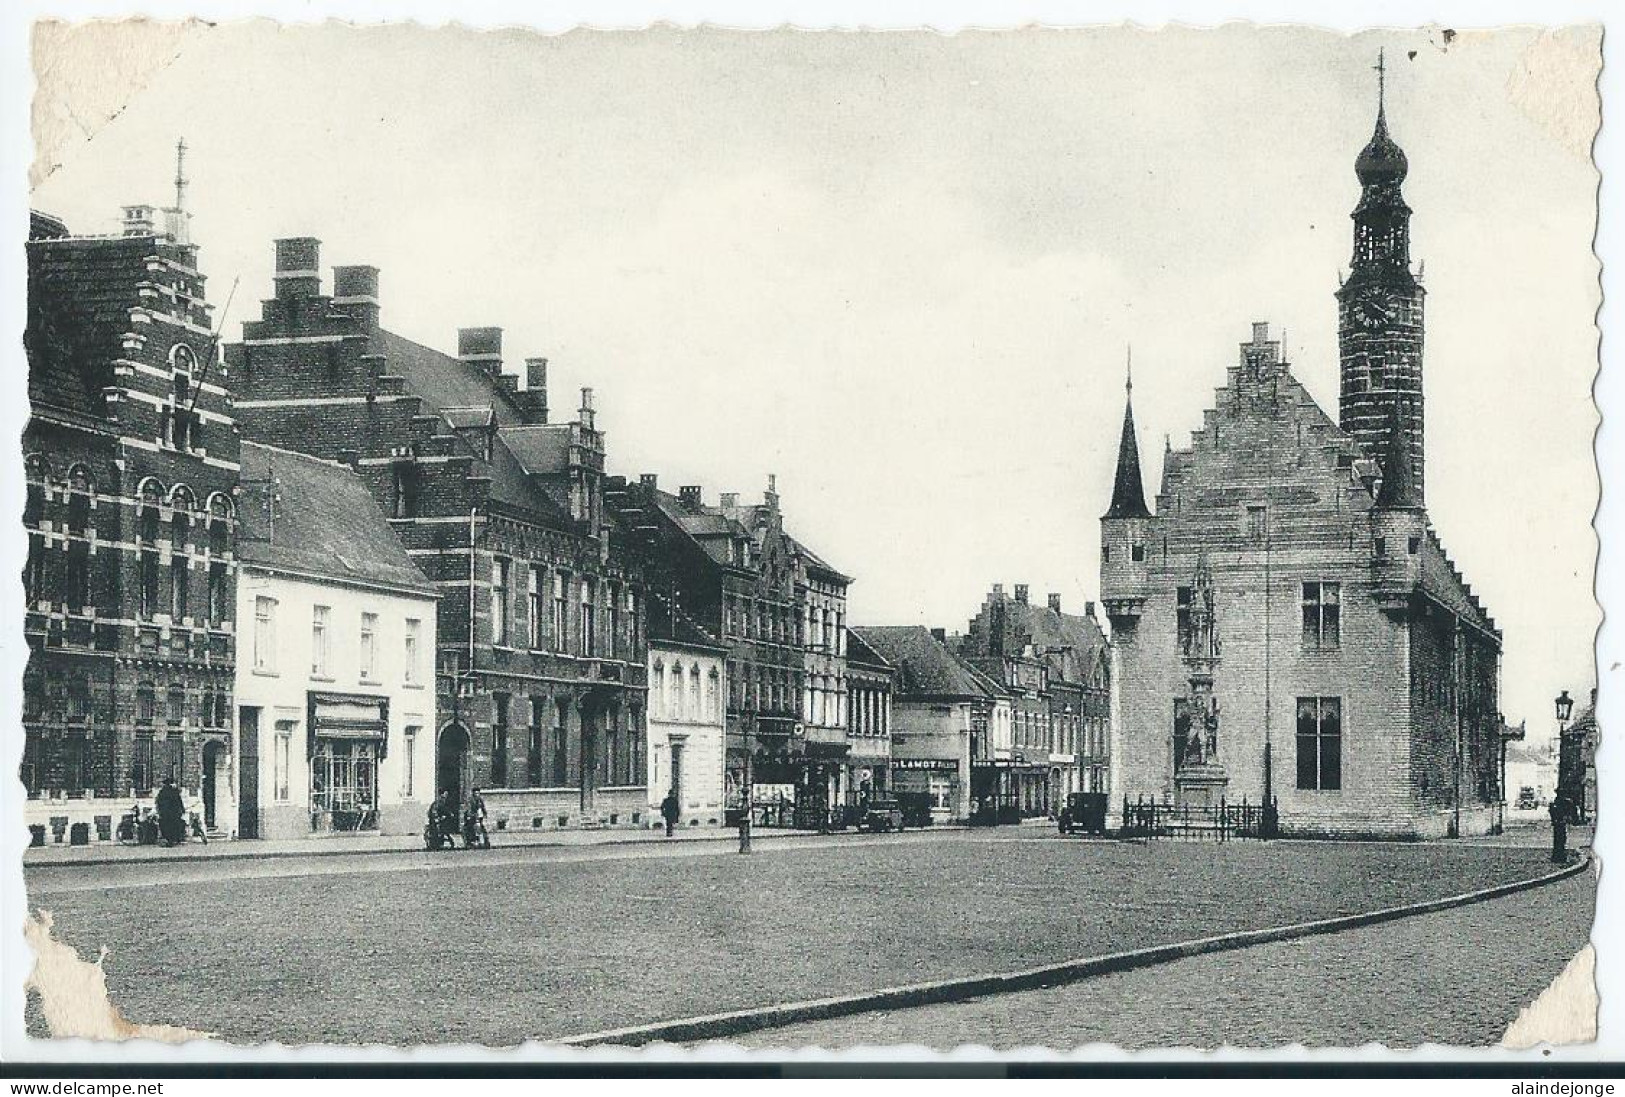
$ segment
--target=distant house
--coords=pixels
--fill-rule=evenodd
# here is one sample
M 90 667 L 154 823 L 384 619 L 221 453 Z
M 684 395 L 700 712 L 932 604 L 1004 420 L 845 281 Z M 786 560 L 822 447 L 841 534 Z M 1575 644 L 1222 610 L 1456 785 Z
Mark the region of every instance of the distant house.
M 1532 790 L 1538 807 L 1544 807 L 1556 792 L 1557 766 L 1551 742 L 1535 743 L 1513 741 L 1508 743 L 1506 749 L 1506 793 L 1508 810 L 1514 810 L 1524 789 Z

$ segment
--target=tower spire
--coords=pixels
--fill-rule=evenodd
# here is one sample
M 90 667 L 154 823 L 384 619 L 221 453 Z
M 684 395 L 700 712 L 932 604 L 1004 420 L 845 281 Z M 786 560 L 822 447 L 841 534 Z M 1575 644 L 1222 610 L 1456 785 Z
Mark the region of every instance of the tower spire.
M 1124 417 L 1111 503 L 1105 518 L 1150 518 L 1150 513 L 1146 505 L 1132 407 L 1132 364 L 1130 351 L 1126 372 L 1125 388 L 1126 392 Z
M 1379 96 L 1378 127 L 1385 127 L 1385 75 L 1386 71 L 1384 50 L 1379 47 L 1379 57 L 1374 69 L 1378 74 Z
M 176 174 L 174 182 L 175 190 L 175 200 L 174 207 L 176 211 L 184 211 L 185 205 L 185 191 L 187 184 L 184 172 L 185 153 L 187 147 L 183 136 L 177 140 L 176 151 Z

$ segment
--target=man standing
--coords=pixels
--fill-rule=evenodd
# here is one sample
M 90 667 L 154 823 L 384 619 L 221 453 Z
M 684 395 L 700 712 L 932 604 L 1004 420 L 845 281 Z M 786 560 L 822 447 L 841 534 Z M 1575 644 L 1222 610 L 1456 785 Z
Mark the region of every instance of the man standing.
M 170 777 L 166 777 L 156 797 L 156 806 L 159 819 L 159 830 L 164 845 L 169 846 L 180 844 L 185 839 L 184 820 L 184 806 L 181 794 Z
M 661 814 L 665 824 L 665 833 L 667 837 L 671 837 L 680 814 L 678 800 L 674 791 L 669 791 L 661 803 Z
M 471 791 L 470 799 L 466 811 L 465 845 L 471 849 L 477 844 L 482 848 L 490 849 L 489 835 L 486 826 L 486 806 L 479 788 L 475 787 Z
M 1560 794 L 1554 797 L 1549 809 L 1552 824 L 1553 846 L 1551 861 L 1561 864 L 1567 862 L 1566 841 L 1566 833 L 1570 808 L 1565 795 Z

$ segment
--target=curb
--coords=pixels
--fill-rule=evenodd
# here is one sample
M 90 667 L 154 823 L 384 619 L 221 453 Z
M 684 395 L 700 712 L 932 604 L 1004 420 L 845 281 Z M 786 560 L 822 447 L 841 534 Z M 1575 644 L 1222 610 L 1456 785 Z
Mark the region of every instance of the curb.
M 962 1001 L 986 996 L 1045 988 L 1193 957 L 1351 929 L 1487 901 L 1568 879 L 1591 867 L 1592 858 L 1589 851 L 1580 861 L 1544 875 L 1456 895 L 1373 911 L 1284 926 L 1245 931 L 1067 961 L 1021 971 L 944 980 L 881 989 L 851 995 L 789 1003 L 577 1035 L 549 1042 L 564 1046 L 643 1046 L 655 1043 L 695 1043 L 799 1023 L 880 1011 Z
M 23 870 L 41 869 L 218 862 L 223 861 L 398 855 L 464 852 L 426 850 L 419 845 L 403 847 L 322 849 L 323 839 L 313 839 L 311 849 L 254 850 L 250 844 L 254 840 L 223 840 L 236 847 L 240 842 L 244 848 L 222 853 L 180 853 L 169 855 L 31 858 L 25 853 L 22 859 Z M 658 836 L 616 838 L 593 842 L 523 841 L 494 843 L 489 852 L 535 849 L 588 849 L 645 845 L 652 847 L 679 848 L 684 845 L 723 842 L 737 842 L 737 831 L 720 828 L 718 833 L 673 840 Z M 856 832 L 823 835 L 812 831 L 756 830 L 752 832 L 753 840 L 783 840 L 796 838 L 869 837 Z M 907 832 L 913 834 L 966 829 L 944 825 Z

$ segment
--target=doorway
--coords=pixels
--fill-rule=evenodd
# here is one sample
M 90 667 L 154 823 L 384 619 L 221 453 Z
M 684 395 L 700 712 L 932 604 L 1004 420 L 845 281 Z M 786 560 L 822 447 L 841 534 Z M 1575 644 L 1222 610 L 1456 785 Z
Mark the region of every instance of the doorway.
M 459 807 L 466 792 L 470 738 L 467 731 L 459 724 L 451 724 L 441 731 L 437 746 L 436 773 L 436 795 L 449 790 L 452 795 L 454 806 Z
M 201 792 L 203 803 L 205 829 L 212 831 L 217 830 L 217 796 L 220 771 L 225 753 L 225 745 L 217 741 L 205 743 L 202 754 L 202 765 Z
M 240 707 L 239 712 L 239 742 L 240 748 L 238 792 L 238 837 L 244 839 L 260 838 L 258 810 L 259 776 L 259 707 Z

